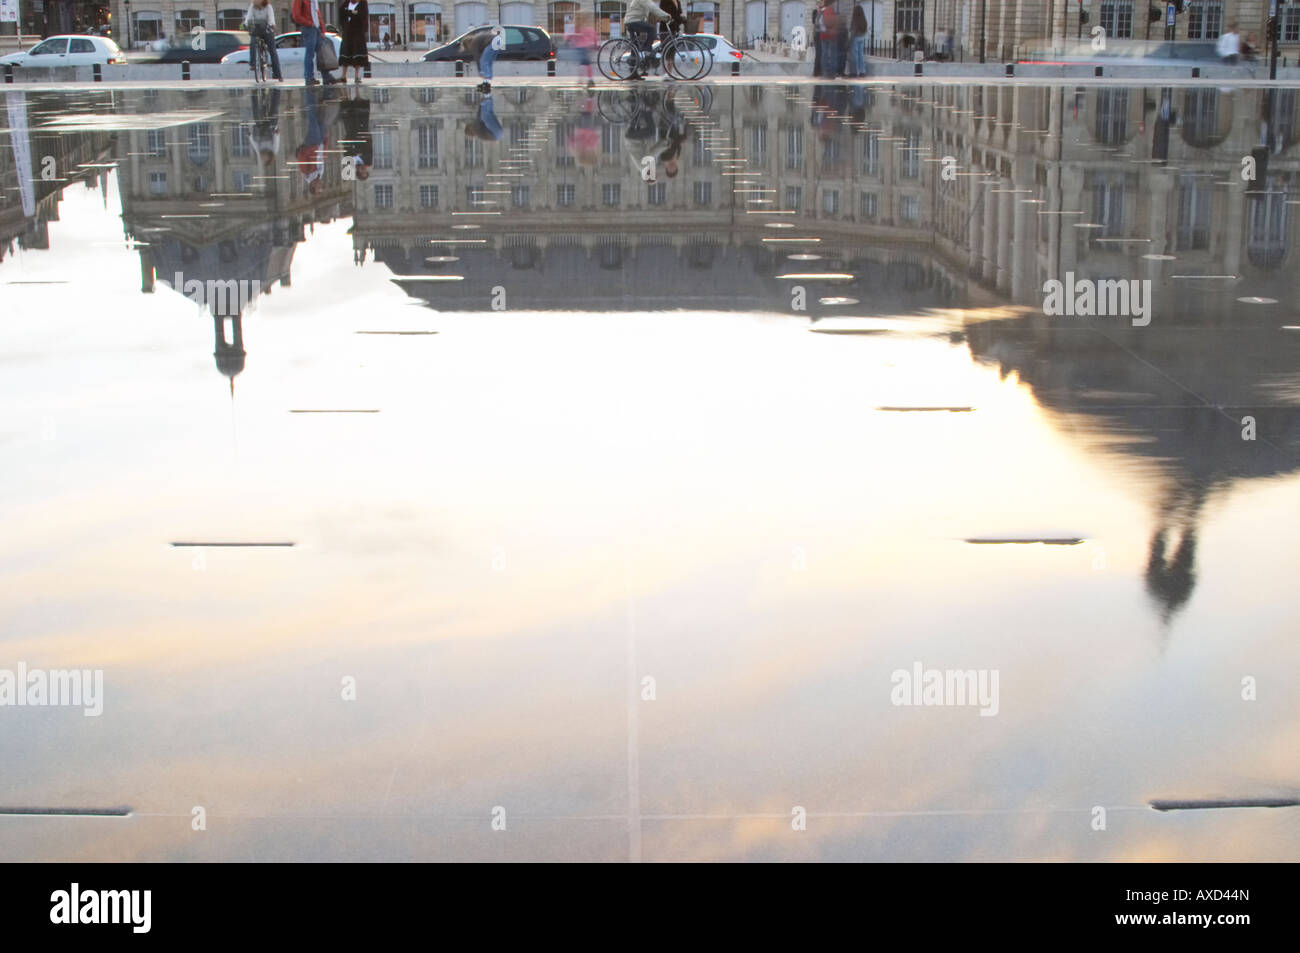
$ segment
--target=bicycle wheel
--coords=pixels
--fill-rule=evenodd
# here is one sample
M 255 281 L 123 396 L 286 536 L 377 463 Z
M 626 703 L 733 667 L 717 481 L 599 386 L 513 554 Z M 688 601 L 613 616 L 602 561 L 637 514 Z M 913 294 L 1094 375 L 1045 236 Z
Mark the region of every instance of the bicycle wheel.
M 665 71 L 672 78 L 685 81 L 694 81 L 706 76 L 712 69 L 713 61 L 712 52 L 693 36 L 678 35 L 666 43 L 662 55 L 662 60 Z
M 602 74 L 612 80 L 626 80 L 636 73 L 640 63 L 641 53 L 632 41 L 626 38 L 616 38 L 608 41 L 601 46 L 597 55 L 597 65 Z

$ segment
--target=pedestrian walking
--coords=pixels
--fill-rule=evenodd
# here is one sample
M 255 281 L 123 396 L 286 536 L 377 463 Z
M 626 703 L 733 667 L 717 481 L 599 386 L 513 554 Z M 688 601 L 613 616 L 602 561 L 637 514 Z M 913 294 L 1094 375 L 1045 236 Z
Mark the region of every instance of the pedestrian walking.
M 1228 30 L 1219 37 L 1216 46 L 1216 52 L 1225 64 L 1234 66 L 1238 64 L 1240 56 L 1240 38 L 1237 32 L 1237 23 L 1230 23 Z
M 866 77 L 866 45 L 868 26 L 865 14 L 861 6 L 855 6 L 851 20 L 850 65 L 849 75 L 859 77 Z

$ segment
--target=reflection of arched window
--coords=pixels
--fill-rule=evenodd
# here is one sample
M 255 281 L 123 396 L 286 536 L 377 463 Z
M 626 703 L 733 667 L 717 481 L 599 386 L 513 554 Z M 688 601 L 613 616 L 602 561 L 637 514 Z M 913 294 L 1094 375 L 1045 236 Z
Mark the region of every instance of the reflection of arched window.
M 1209 248 L 1212 207 L 1212 189 L 1203 177 L 1185 175 L 1180 177 L 1178 189 L 1178 219 L 1176 237 L 1177 250 L 1203 250 Z
M 1247 255 L 1250 262 L 1260 268 L 1278 268 L 1286 258 L 1288 250 L 1288 178 L 1284 176 L 1269 176 L 1263 193 L 1247 193 Z
M 690 242 L 687 248 L 687 260 L 691 268 L 702 269 L 709 269 L 713 266 L 717 253 L 717 246 L 713 241 L 698 240 Z
M 1121 145 L 1128 139 L 1129 100 L 1129 90 L 1125 88 L 1101 88 L 1097 92 L 1094 132 L 1096 141 L 1104 145 Z
M 1218 128 L 1219 112 L 1219 90 L 1215 88 L 1194 88 L 1186 91 L 1183 110 L 1182 137 L 1187 144 L 1197 148 L 1209 148 L 1221 142 L 1224 136 L 1219 134 Z
M 559 0 L 548 4 L 547 21 L 547 30 L 553 35 L 562 35 L 566 33 L 572 33 L 576 27 L 576 20 L 578 12 L 578 3 L 567 0 Z
M 188 156 L 190 161 L 198 166 L 207 163 L 211 156 L 211 131 L 208 123 L 196 123 L 189 126 L 188 145 Z
M 517 238 L 509 240 L 507 246 L 512 267 L 518 270 L 528 270 L 536 268 L 541 259 L 541 253 L 534 238 Z

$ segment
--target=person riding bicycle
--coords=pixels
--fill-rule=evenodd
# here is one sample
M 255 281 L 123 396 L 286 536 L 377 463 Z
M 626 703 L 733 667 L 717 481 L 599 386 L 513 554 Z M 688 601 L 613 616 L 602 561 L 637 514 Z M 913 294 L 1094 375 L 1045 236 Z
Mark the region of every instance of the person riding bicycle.
M 670 15 L 663 11 L 655 0 L 631 0 L 626 10 L 625 19 L 627 32 L 640 49 L 648 52 L 656 32 L 653 22 L 670 20 Z M 638 69 L 630 78 L 635 79 L 644 78 Z
M 283 82 L 276 44 L 275 24 L 275 14 L 270 0 L 252 0 L 244 19 L 243 23 L 255 40 L 259 38 L 263 40 L 269 55 L 273 78 L 277 81 Z M 250 68 L 256 72 L 258 63 L 257 51 L 252 49 L 249 56 Z

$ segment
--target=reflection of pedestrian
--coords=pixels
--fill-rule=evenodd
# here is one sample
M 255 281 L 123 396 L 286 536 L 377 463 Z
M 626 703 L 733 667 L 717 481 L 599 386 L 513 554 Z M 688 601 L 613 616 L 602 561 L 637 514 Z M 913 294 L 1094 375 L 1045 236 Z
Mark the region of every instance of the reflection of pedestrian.
M 363 69 L 368 68 L 367 36 L 369 31 L 369 13 L 367 0 L 345 0 L 340 7 L 340 18 L 342 26 L 342 41 L 339 59 L 344 82 L 346 82 L 348 69 L 353 68 L 356 84 L 361 82 Z
M 363 97 L 360 90 L 355 90 L 353 96 L 341 103 L 339 109 L 342 128 L 342 137 L 339 142 L 346 156 L 350 157 L 355 169 L 355 179 L 363 181 L 368 178 L 373 162 L 373 139 L 370 129 L 370 101 Z
M 314 196 L 322 191 L 324 183 L 324 158 L 326 142 L 326 128 L 322 116 L 321 93 L 313 89 L 306 94 L 306 106 L 307 126 L 306 137 L 296 154 L 297 167 L 304 180 L 308 193 Z
M 464 131 L 466 136 L 487 141 L 499 141 L 503 134 L 503 130 L 495 114 L 493 98 L 490 93 L 483 96 L 480 102 L 477 118 L 467 124 Z

